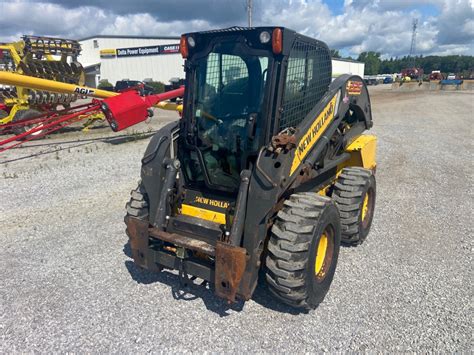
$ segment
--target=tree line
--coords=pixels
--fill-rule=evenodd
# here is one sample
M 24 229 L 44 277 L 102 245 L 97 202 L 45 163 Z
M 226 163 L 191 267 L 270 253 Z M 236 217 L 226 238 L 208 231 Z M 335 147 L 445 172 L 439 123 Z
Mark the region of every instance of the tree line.
M 474 56 L 459 55 L 437 56 L 417 56 L 413 58 L 406 56 L 399 58 L 381 59 L 381 53 L 371 51 L 369 52 L 362 52 L 355 60 L 360 61 L 365 63 L 365 74 L 372 75 L 394 73 L 399 73 L 404 69 L 412 67 L 414 62 L 416 68 L 422 68 L 425 74 L 429 74 L 433 71 L 438 70 L 444 73 L 455 73 L 467 77 L 474 75 Z M 341 58 L 340 53 L 336 50 L 331 50 L 332 58 Z M 351 56 L 342 59 L 354 59 Z

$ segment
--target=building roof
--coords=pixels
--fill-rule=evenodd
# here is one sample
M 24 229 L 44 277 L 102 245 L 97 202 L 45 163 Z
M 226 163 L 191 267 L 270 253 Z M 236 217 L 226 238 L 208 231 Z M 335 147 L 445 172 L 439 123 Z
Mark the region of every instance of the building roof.
M 331 58 L 332 60 L 346 62 L 350 62 L 355 63 L 364 64 L 363 62 L 351 59 L 339 58 Z
M 91 36 L 80 39 L 77 40 L 79 41 L 83 41 L 91 39 L 107 38 L 128 39 L 169 39 L 178 40 L 181 38 L 178 36 L 147 36 L 127 35 L 93 35 L 95 36 Z

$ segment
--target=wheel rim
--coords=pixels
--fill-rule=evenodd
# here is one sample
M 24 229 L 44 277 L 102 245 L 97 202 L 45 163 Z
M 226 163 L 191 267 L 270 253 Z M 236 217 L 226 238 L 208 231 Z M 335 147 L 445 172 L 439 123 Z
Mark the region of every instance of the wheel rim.
M 43 125 L 41 122 L 40 124 L 34 125 L 29 126 L 25 127 L 27 131 L 32 129 L 34 128 L 38 128 L 43 127 Z M 39 135 L 43 133 L 43 130 L 39 130 L 31 134 L 31 136 L 35 136 Z
M 369 188 L 364 197 L 364 198 L 361 209 L 360 220 L 361 224 L 363 228 L 367 228 L 370 226 L 373 213 L 374 196 L 374 192 L 373 189 Z
M 322 281 L 325 277 L 331 265 L 332 261 L 334 245 L 334 231 L 330 225 L 325 228 L 319 239 L 318 245 L 316 249 L 316 254 L 314 270 L 317 281 Z
M 365 195 L 362 206 L 362 211 L 361 220 L 364 221 L 365 221 L 368 214 L 369 206 L 369 190 Z

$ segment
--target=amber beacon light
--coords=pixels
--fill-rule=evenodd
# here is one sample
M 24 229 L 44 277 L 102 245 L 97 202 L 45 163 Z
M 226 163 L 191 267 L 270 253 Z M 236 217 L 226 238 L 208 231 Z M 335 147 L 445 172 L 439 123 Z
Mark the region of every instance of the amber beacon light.
M 187 44 L 186 37 L 185 35 L 182 35 L 180 41 L 180 52 L 183 58 L 187 58 L 188 56 L 188 48 Z
M 280 28 L 276 28 L 273 30 L 272 37 L 272 49 L 274 54 L 278 54 L 282 53 L 282 31 Z

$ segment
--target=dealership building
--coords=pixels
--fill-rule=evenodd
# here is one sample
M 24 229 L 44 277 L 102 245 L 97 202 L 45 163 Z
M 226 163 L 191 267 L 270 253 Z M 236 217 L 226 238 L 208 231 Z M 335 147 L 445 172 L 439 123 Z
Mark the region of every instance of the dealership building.
M 96 87 L 101 79 L 107 79 L 113 86 L 118 81 L 123 79 L 145 81 L 160 81 L 166 84 L 172 78 L 184 78 L 183 60 L 179 52 L 179 37 L 167 36 L 158 36 L 154 37 L 144 36 L 132 36 L 98 35 L 79 40 L 82 50 L 78 60 L 84 66 L 86 73 L 86 85 L 90 87 Z M 364 77 L 364 63 L 341 59 L 332 59 L 333 77 L 348 73 Z
M 86 86 L 96 87 L 101 79 L 106 79 L 115 86 L 116 81 L 125 79 L 141 81 L 145 79 L 167 83 L 173 77 L 184 78 L 183 60 L 179 52 L 179 37 L 161 36 L 154 37 L 142 36 L 127 36 L 99 35 L 78 40 L 82 49 L 78 59 L 85 69 L 86 73 Z

